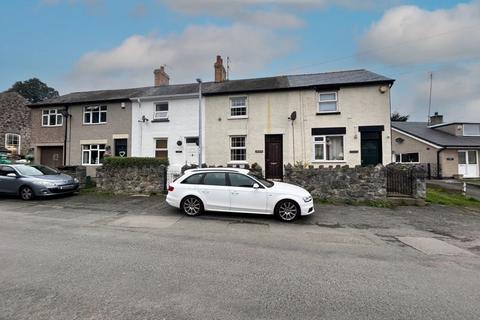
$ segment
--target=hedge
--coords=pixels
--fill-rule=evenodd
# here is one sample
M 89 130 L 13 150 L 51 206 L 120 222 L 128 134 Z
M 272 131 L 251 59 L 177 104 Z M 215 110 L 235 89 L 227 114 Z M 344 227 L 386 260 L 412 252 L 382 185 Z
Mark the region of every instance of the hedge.
M 112 168 L 125 167 L 136 167 L 157 166 L 168 166 L 169 164 L 168 160 L 163 159 L 159 159 L 151 157 L 105 157 L 104 159 L 103 166 L 107 168 L 108 167 Z

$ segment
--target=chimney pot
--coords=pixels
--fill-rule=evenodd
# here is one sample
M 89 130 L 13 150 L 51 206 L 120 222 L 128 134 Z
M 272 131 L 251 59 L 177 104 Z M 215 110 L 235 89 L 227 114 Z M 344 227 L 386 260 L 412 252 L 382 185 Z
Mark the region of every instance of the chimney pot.
M 169 85 L 169 76 L 165 71 L 164 65 L 163 67 L 162 65 L 159 69 L 155 69 L 154 72 L 154 85 L 157 86 Z
M 435 112 L 433 116 L 430 117 L 430 125 L 435 125 L 444 123 L 443 122 L 443 115 L 438 114 L 438 112 Z
M 215 82 L 222 82 L 226 80 L 226 72 L 225 68 L 223 64 L 223 60 L 220 55 L 217 55 L 216 58 L 216 62 L 214 63 L 215 77 Z

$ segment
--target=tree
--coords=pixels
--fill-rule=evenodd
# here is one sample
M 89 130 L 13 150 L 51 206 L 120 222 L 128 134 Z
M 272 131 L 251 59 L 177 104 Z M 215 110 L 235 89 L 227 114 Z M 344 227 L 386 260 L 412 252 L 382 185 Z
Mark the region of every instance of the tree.
M 408 121 L 408 120 L 410 116 L 408 115 L 402 115 L 398 112 L 396 111 L 391 114 L 391 121 L 397 121 L 404 122 Z
M 33 103 L 45 100 L 46 99 L 57 97 L 60 95 L 55 89 L 50 87 L 46 84 L 37 78 L 33 78 L 25 81 L 16 81 L 13 85 L 8 91 L 12 92 L 17 92 L 30 102 Z

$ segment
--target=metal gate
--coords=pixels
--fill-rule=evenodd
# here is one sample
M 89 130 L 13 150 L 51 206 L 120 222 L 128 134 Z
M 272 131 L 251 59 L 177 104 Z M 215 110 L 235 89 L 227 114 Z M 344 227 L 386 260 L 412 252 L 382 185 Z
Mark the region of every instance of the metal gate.
M 387 192 L 388 196 L 412 196 L 414 191 L 415 178 L 413 174 L 413 171 L 405 168 L 401 168 L 393 166 L 387 166 Z

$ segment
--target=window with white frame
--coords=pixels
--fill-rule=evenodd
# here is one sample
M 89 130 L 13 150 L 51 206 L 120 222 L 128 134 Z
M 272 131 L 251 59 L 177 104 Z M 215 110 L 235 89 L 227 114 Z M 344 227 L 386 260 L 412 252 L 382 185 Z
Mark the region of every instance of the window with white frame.
M 84 107 L 84 124 L 102 124 L 107 122 L 107 106 L 86 106 L 88 107 Z
M 157 138 L 159 139 L 155 139 L 155 158 L 167 160 L 165 159 L 168 159 L 168 139 L 166 138 Z
M 418 163 L 419 161 L 419 153 L 405 153 L 403 154 L 395 154 L 395 162 L 400 163 Z
M 82 164 L 85 165 L 98 165 L 103 163 L 103 162 L 106 146 L 105 144 L 90 144 L 88 145 L 82 145 Z
M 323 136 L 313 136 L 313 152 L 314 156 L 313 161 L 344 161 L 344 135 L 325 135 Z
M 245 97 L 233 97 L 231 98 L 230 99 L 230 117 L 234 118 L 237 117 L 242 118 L 247 117 L 247 98 Z
M 62 126 L 63 124 L 63 116 L 60 109 L 45 109 L 43 110 L 42 111 L 42 126 L 46 127 L 53 126 Z
M 464 124 L 463 126 L 464 132 L 464 136 L 480 136 L 480 124 Z
M 320 113 L 324 112 L 325 113 L 338 111 L 337 106 L 337 92 L 330 92 L 326 93 L 319 93 L 318 113 L 319 112 Z
M 169 107 L 168 102 L 161 102 L 163 103 L 159 103 L 155 104 L 155 106 L 154 119 L 161 120 L 167 120 L 168 118 L 168 113 Z
M 246 161 L 246 136 L 231 136 L 230 139 L 230 152 L 231 156 L 230 160 L 233 161 Z
M 9 150 L 13 153 L 16 154 L 20 154 L 21 140 L 21 138 L 19 134 L 7 133 L 5 136 L 5 148 Z

